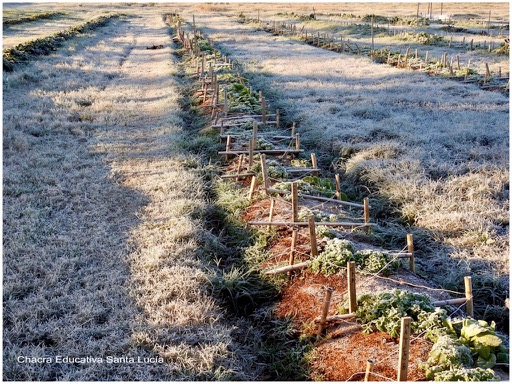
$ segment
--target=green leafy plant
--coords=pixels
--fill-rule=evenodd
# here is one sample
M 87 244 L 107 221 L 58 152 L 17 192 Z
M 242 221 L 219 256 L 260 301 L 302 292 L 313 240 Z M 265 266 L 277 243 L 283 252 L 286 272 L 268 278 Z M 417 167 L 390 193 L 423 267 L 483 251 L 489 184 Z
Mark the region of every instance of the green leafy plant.
M 227 95 L 229 103 L 229 110 L 232 112 L 248 112 L 261 110 L 261 108 L 258 95 L 254 93 L 248 88 L 244 84 L 236 83 L 227 86 Z
M 423 326 L 428 325 L 425 321 L 424 313 L 431 313 L 436 311 L 429 296 L 422 294 L 413 293 L 405 290 L 395 289 L 391 291 L 386 291 L 376 294 L 365 294 L 358 298 L 358 307 L 356 313 L 357 318 L 363 323 L 363 328 L 365 333 L 372 333 L 375 329 L 386 332 L 393 337 L 398 337 L 400 332 L 400 318 L 407 316 L 412 317 L 412 328 L 415 333 L 424 332 Z M 438 310 L 436 322 L 441 322 L 446 315 L 445 310 Z
M 452 369 L 440 372 L 434 374 L 434 381 L 446 382 L 453 381 L 471 381 L 475 382 L 496 381 L 502 381 L 498 376 L 496 376 L 492 369 L 474 368 L 461 368 L 459 369 Z
M 311 269 L 314 273 L 319 272 L 327 276 L 335 274 L 346 267 L 347 262 L 354 259 L 354 250 L 353 246 L 349 241 L 335 238 L 328 241 L 323 251 L 319 253 L 318 257 L 314 258 L 311 263 Z
M 436 375 L 446 371 L 457 370 L 469 367 L 471 367 L 473 361 L 470 349 L 456 340 L 452 335 L 445 335 L 438 338 L 431 350 L 427 362 L 422 366 L 425 370 L 427 379 L 431 379 L 436 378 Z

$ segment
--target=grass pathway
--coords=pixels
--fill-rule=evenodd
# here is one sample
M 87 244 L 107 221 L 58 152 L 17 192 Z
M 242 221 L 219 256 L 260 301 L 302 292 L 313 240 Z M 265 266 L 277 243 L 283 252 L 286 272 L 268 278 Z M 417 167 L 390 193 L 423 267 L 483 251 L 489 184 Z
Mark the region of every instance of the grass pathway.
M 160 13 L 147 11 L 115 22 L 88 37 L 71 41 L 53 55 L 34 62 L 4 77 L 4 380 L 181 380 L 250 379 L 258 372 L 246 362 L 249 357 L 233 353 L 238 348 L 231 336 L 234 326 L 227 323 L 222 311 L 207 294 L 207 270 L 196 254 L 201 223 L 198 218 L 205 205 L 199 162 L 181 151 L 179 145 L 184 135 L 176 64 L 173 60 L 170 36 Z M 55 363 L 56 356 L 102 358 L 103 362 L 64 364 Z M 107 363 L 107 356 L 152 360 L 141 364 Z M 28 364 L 26 358 L 48 358 L 52 360 Z M 163 49 L 145 49 L 153 45 L 164 45 Z

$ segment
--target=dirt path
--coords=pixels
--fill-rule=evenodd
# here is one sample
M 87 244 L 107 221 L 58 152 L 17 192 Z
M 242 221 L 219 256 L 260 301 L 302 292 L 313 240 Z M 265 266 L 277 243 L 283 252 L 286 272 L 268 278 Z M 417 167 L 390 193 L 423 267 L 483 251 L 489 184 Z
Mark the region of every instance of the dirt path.
M 184 136 L 176 64 L 172 54 L 171 41 L 160 12 L 139 12 L 135 15 L 112 23 L 88 37 L 71 41 L 53 55 L 34 62 L 11 74 L 4 74 L 4 380 L 184 380 L 247 379 L 258 373 L 243 361 L 249 357 L 233 353 L 238 347 L 231 338 L 232 326 L 226 323 L 221 310 L 207 294 L 207 269 L 196 257 L 200 224 L 191 217 L 205 207 L 198 162 L 180 151 L 179 145 Z M 89 359 L 60 364 L 59 357 Z M 164 49 L 146 49 L 154 45 L 163 45 Z

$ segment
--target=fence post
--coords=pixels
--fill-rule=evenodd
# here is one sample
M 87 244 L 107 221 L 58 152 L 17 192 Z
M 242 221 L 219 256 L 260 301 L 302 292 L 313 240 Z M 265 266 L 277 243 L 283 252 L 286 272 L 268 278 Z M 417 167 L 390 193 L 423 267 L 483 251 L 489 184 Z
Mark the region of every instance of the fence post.
M 465 278 L 464 276 L 465 290 L 465 296 L 467 301 L 466 304 L 466 310 L 467 314 L 470 318 L 474 316 L 473 309 L 473 304 L 472 285 L 472 281 L 471 276 L 466 276 Z
M 298 189 L 297 182 L 292 182 L 291 185 L 291 193 L 292 213 L 292 222 L 294 222 L 294 223 L 298 221 Z
M 407 234 L 407 241 L 408 253 L 412 254 L 409 257 L 409 265 L 410 269 L 414 274 L 415 272 L 415 265 L 414 252 L 413 235 L 411 234 Z
M 271 198 L 269 212 L 269 223 L 271 223 L 272 222 L 274 210 L 275 200 L 274 198 Z M 268 225 L 267 227 L 267 231 L 270 231 L 271 229 L 271 225 Z
M 411 317 L 403 317 L 401 320 L 401 328 L 399 348 L 399 352 L 398 373 L 397 381 L 407 381 L 408 367 L 409 353 L 409 349 L 411 329 Z
M 253 175 L 251 181 L 251 183 L 249 193 L 249 201 L 251 201 L 256 187 L 257 182 L 257 178 L 256 175 Z
M 355 313 L 357 309 L 356 285 L 355 272 L 355 261 L 349 261 L 347 264 L 347 279 L 349 302 L 349 313 Z
M 312 168 L 317 169 L 318 167 L 317 162 L 316 155 L 315 153 L 311 153 L 311 156 Z M 311 172 L 314 176 L 318 176 L 318 171 Z
M 325 328 L 326 320 L 329 308 L 333 290 L 333 288 L 329 287 L 326 290 L 324 300 L 319 328 L 317 338 L 317 340 L 324 336 L 325 332 Z
M 374 367 L 374 362 L 371 360 L 367 360 L 366 369 L 365 378 L 364 376 L 364 381 L 366 382 L 370 380 L 370 377 Z
M 294 227 L 292 231 L 291 244 L 289 260 L 289 264 L 290 266 L 294 264 L 295 254 L 295 250 L 297 238 L 298 230 L 295 228 Z M 288 275 L 290 279 L 292 276 L 292 271 L 290 271 Z
M 310 214 L 308 217 L 308 222 L 310 235 L 311 251 L 311 257 L 313 258 L 317 256 L 318 256 L 318 251 L 316 238 L 316 234 L 315 221 L 314 214 Z
M 265 154 L 261 154 L 260 157 L 261 161 L 262 175 L 264 188 L 266 193 L 268 194 L 269 183 L 267 173 L 266 156 Z
M 227 136 L 226 145 L 226 151 L 225 160 L 227 161 L 229 160 L 229 156 L 228 152 L 230 152 L 231 140 L 231 135 L 229 135 Z
M 335 193 L 337 199 L 340 200 L 341 200 L 341 190 L 340 183 L 341 185 L 340 179 L 340 175 L 338 174 L 335 175 L 336 195 Z
M 369 213 L 369 201 L 368 197 L 366 197 L 363 199 L 364 217 L 364 223 L 367 231 L 369 229 L 368 225 L 370 220 Z

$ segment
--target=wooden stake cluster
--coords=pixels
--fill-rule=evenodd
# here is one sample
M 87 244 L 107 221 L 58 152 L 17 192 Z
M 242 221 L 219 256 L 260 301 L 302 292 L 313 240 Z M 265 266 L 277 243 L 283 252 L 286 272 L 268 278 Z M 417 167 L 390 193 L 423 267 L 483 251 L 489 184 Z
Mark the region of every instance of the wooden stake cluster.
M 292 225 L 289 265 L 264 272 L 268 274 L 288 273 L 291 278 L 291 272 L 311 266 L 310 260 L 295 264 L 295 258 L 297 239 L 300 227 L 308 226 L 311 251 L 311 259 L 317 257 L 319 253 L 316 235 L 316 225 L 337 226 L 362 226 L 367 229 L 371 225 L 369 211 L 370 207 L 368 198 L 364 198 L 362 204 L 342 201 L 340 174 L 335 175 L 336 188 L 335 199 L 317 196 L 299 195 L 297 182 L 291 183 L 291 199 L 292 203 L 291 222 L 273 222 L 275 211 L 275 198 L 270 199 L 269 216 L 267 222 L 248 222 L 254 225 L 266 225 L 269 230 L 272 225 Z M 248 144 L 248 151 L 231 149 L 236 138 L 228 133 L 226 137 L 226 150 L 218 153 L 225 155 L 227 161 L 229 155 L 238 155 L 238 163 L 235 175 L 225 175 L 238 179 L 244 176 L 252 176 L 248 199 L 253 198 L 257 185 L 257 176 L 250 172 L 241 173 L 246 157 L 250 168 L 253 164 L 255 153 L 260 153 L 260 158 L 264 191 L 268 194 L 275 192 L 283 194 L 288 193 L 271 188 L 268 173 L 266 155 L 278 153 L 299 153 L 300 149 L 300 137 L 294 122 L 291 131 L 291 135 L 284 138 L 290 140 L 292 145 L 295 138 L 295 150 L 291 149 L 271 151 L 260 151 L 255 149 L 258 136 L 258 122 L 254 121 L 253 126 L 253 133 Z M 363 223 L 347 222 L 326 222 L 316 223 L 314 215 L 309 215 L 306 222 L 298 222 L 298 206 L 299 198 L 308 198 L 328 202 L 333 202 L 363 209 Z M 195 25 L 195 17 L 193 17 L 193 40 L 184 32 L 178 19 L 177 34 L 184 44 L 198 59 L 198 75 L 202 82 L 203 100 L 206 101 L 208 92 L 212 95 L 210 106 L 214 108 L 218 105 L 218 81 L 212 69 L 217 65 L 215 56 L 213 61 L 208 62 L 208 70 L 205 54 L 200 52 L 196 41 L 199 34 Z M 328 316 L 333 290 L 330 286 L 326 289 L 320 316 L 314 320 L 319 323 L 317 338 L 325 336 L 328 322 L 345 320 L 353 318 L 357 309 L 355 261 L 349 261 L 347 265 L 347 286 L 349 306 L 349 314 Z M 402 318 L 400 339 L 397 381 L 407 381 L 411 317 Z M 471 277 L 466 276 L 464 280 L 465 284 L 465 298 L 454 299 L 434 302 L 435 306 L 466 304 L 466 309 L 468 316 L 473 316 L 473 298 L 471 282 Z M 275 116 L 267 114 L 267 102 L 260 92 L 261 112 L 261 124 L 273 123 L 278 127 L 280 126 L 280 111 L 276 111 L 274 122 L 267 121 L 267 117 Z M 407 234 L 407 253 L 398 254 L 399 257 L 408 257 L 410 270 L 415 273 L 414 247 L 412 234 Z M 248 116 L 227 117 L 227 112 L 229 108 L 227 95 L 224 90 L 224 101 L 223 106 L 225 118 L 221 120 L 221 134 L 225 124 Z M 374 366 L 372 361 L 368 359 L 366 368 L 365 381 L 370 380 Z M 318 170 L 316 154 L 312 153 L 311 158 L 312 167 L 311 171 L 314 175 L 318 175 Z M 322 43 L 320 33 L 315 39 L 318 45 L 327 43 L 328 37 L 324 34 Z M 224 61 L 232 68 L 233 64 L 224 57 Z M 410 53 L 408 49 L 405 55 L 406 63 Z M 488 78 L 490 76 L 489 68 L 486 64 Z M 460 64 L 457 56 L 457 68 L 460 69 Z M 443 61 L 446 66 L 446 52 Z M 334 39 L 328 43 L 332 46 Z M 451 69 L 453 65 L 453 58 L 450 65 Z M 296 31 L 292 25 L 290 29 Z

